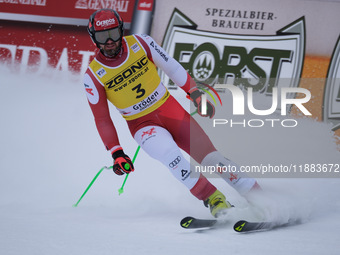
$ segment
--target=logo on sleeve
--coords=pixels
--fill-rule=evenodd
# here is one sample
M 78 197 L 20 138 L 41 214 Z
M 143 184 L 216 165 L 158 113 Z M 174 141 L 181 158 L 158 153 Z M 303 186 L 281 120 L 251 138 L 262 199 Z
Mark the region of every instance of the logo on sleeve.
M 132 49 L 134 53 L 138 52 L 140 49 L 139 45 L 137 44 L 139 43 L 136 43 L 132 45 L 131 48 Z
M 101 68 L 96 72 L 99 77 L 102 78 L 106 73 L 105 69 L 103 68 Z
M 97 89 L 95 85 L 92 80 L 88 74 L 86 74 L 84 78 L 84 83 L 86 94 L 88 99 L 91 104 L 97 104 L 99 100 L 99 94 Z

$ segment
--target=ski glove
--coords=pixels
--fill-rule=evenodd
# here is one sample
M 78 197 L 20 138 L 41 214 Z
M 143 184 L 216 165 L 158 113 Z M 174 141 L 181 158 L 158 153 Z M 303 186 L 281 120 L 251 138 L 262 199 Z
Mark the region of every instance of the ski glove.
M 122 175 L 125 173 L 129 174 L 130 172 L 134 171 L 134 167 L 132 162 L 130 158 L 122 151 L 124 150 L 118 150 L 112 154 L 113 160 L 114 158 L 113 168 L 113 172 L 118 175 Z
M 194 104 L 197 109 L 197 112 L 200 116 L 205 117 L 213 118 L 213 117 L 215 114 L 215 108 L 213 104 L 209 101 L 207 99 L 207 112 L 208 113 L 204 114 L 201 112 L 202 108 L 202 97 L 203 92 L 202 92 L 196 88 L 195 88 L 190 92 L 188 92 L 188 97 Z

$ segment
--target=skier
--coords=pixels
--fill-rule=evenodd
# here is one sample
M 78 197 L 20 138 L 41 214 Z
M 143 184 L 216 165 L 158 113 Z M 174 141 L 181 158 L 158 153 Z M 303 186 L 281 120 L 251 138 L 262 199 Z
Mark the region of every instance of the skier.
M 147 154 L 163 163 L 178 180 L 185 185 L 196 198 L 203 201 L 205 206 L 209 207 L 212 215 L 218 217 L 232 206 L 221 192 L 202 175 L 195 176 L 190 169 L 190 164 L 184 157 L 180 149 L 182 149 L 203 166 L 227 166 L 236 164 L 222 156 L 216 149 L 201 127 L 170 94 L 167 88 L 163 85 L 157 72 L 156 67 L 160 68 L 168 75 L 170 79 L 186 92 L 198 110 L 198 115 L 213 118 L 215 110 L 213 104 L 208 102 L 206 116 L 200 110 L 202 92 L 196 88 L 196 83 L 182 66 L 165 52 L 150 36 L 138 34 L 123 37 L 123 20 L 115 10 L 109 9 L 99 9 L 91 15 L 87 29 L 94 44 L 99 48 L 99 52 L 89 66 L 84 77 L 84 83 L 87 96 L 95 121 L 98 132 L 107 150 L 111 152 L 113 159 L 113 170 L 118 176 L 134 171 L 134 166 L 129 156 L 125 154 L 120 144 L 116 130 L 109 113 L 107 100 L 113 104 L 127 122 L 130 131 L 135 140 Z M 257 182 L 251 178 L 247 178 L 240 173 L 232 174 L 225 172 L 217 173 L 241 194 L 245 195 L 251 190 L 259 188 Z

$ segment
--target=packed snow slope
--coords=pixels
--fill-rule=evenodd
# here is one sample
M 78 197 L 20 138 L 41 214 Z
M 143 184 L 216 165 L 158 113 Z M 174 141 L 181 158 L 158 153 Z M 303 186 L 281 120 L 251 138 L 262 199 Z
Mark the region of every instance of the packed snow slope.
M 183 254 L 187 255 L 220 254 L 323 254 L 334 255 L 339 253 L 340 219 L 340 178 L 262 178 L 258 180 L 266 193 L 255 197 L 250 205 L 223 181 L 215 178 L 210 179 L 236 207 L 230 214 L 231 223 L 240 218 L 252 219 L 261 218 L 278 220 L 283 222 L 297 218 L 301 224 L 271 231 L 251 234 L 238 234 L 232 230 L 232 223 L 223 228 L 201 231 L 191 231 L 180 228 L 179 222 L 183 216 L 211 217 L 209 211 L 180 184 L 173 177 L 166 168 L 141 151 L 135 162 L 135 172 L 129 176 L 123 194 L 119 196 L 118 191 L 125 177 L 119 177 L 108 170 L 104 170 L 77 207 L 73 207 L 92 179 L 101 168 L 112 164 L 112 159 L 104 147 L 97 133 L 81 80 L 77 77 L 66 77 L 57 73 L 39 77 L 14 73 L 1 66 L 0 73 L 0 119 L 0 253 L 4 255 L 47 255 L 74 254 L 89 255 L 136 254 L 141 255 L 160 254 L 164 255 Z M 277 150 L 276 157 L 284 159 L 284 162 L 299 161 L 302 155 L 315 159 L 325 159 L 324 163 L 340 163 L 340 155 L 328 125 L 310 120 L 303 120 L 300 129 L 296 129 L 289 139 L 275 130 L 262 135 L 262 139 L 249 131 L 240 139 L 240 134 L 226 128 L 230 150 L 227 156 L 238 161 L 258 161 L 268 155 L 265 149 Z M 131 137 L 123 118 L 112 108 L 112 115 L 120 136 L 121 143 L 127 154 L 133 156 L 138 145 Z M 261 143 L 261 150 L 243 144 L 246 140 L 248 144 Z M 185 101 L 183 96 L 178 93 L 179 100 Z

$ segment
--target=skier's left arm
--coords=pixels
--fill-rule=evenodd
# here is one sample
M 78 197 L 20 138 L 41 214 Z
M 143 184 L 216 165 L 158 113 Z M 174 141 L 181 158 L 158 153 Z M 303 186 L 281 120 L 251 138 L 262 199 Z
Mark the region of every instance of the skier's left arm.
M 165 72 L 168 77 L 178 86 L 181 88 L 188 94 L 189 98 L 194 104 L 198 112 L 201 116 L 208 117 L 212 118 L 215 113 L 215 109 L 212 103 L 207 100 L 207 114 L 203 115 L 201 112 L 202 92 L 197 89 L 196 83 L 190 75 L 183 67 L 180 63 L 170 56 L 168 54 L 164 49 L 155 42 L 153 38 L 147 35 L 135 35 L 139 40 L 145 49 L 147 53 L 149 59 L 158 67 Z

